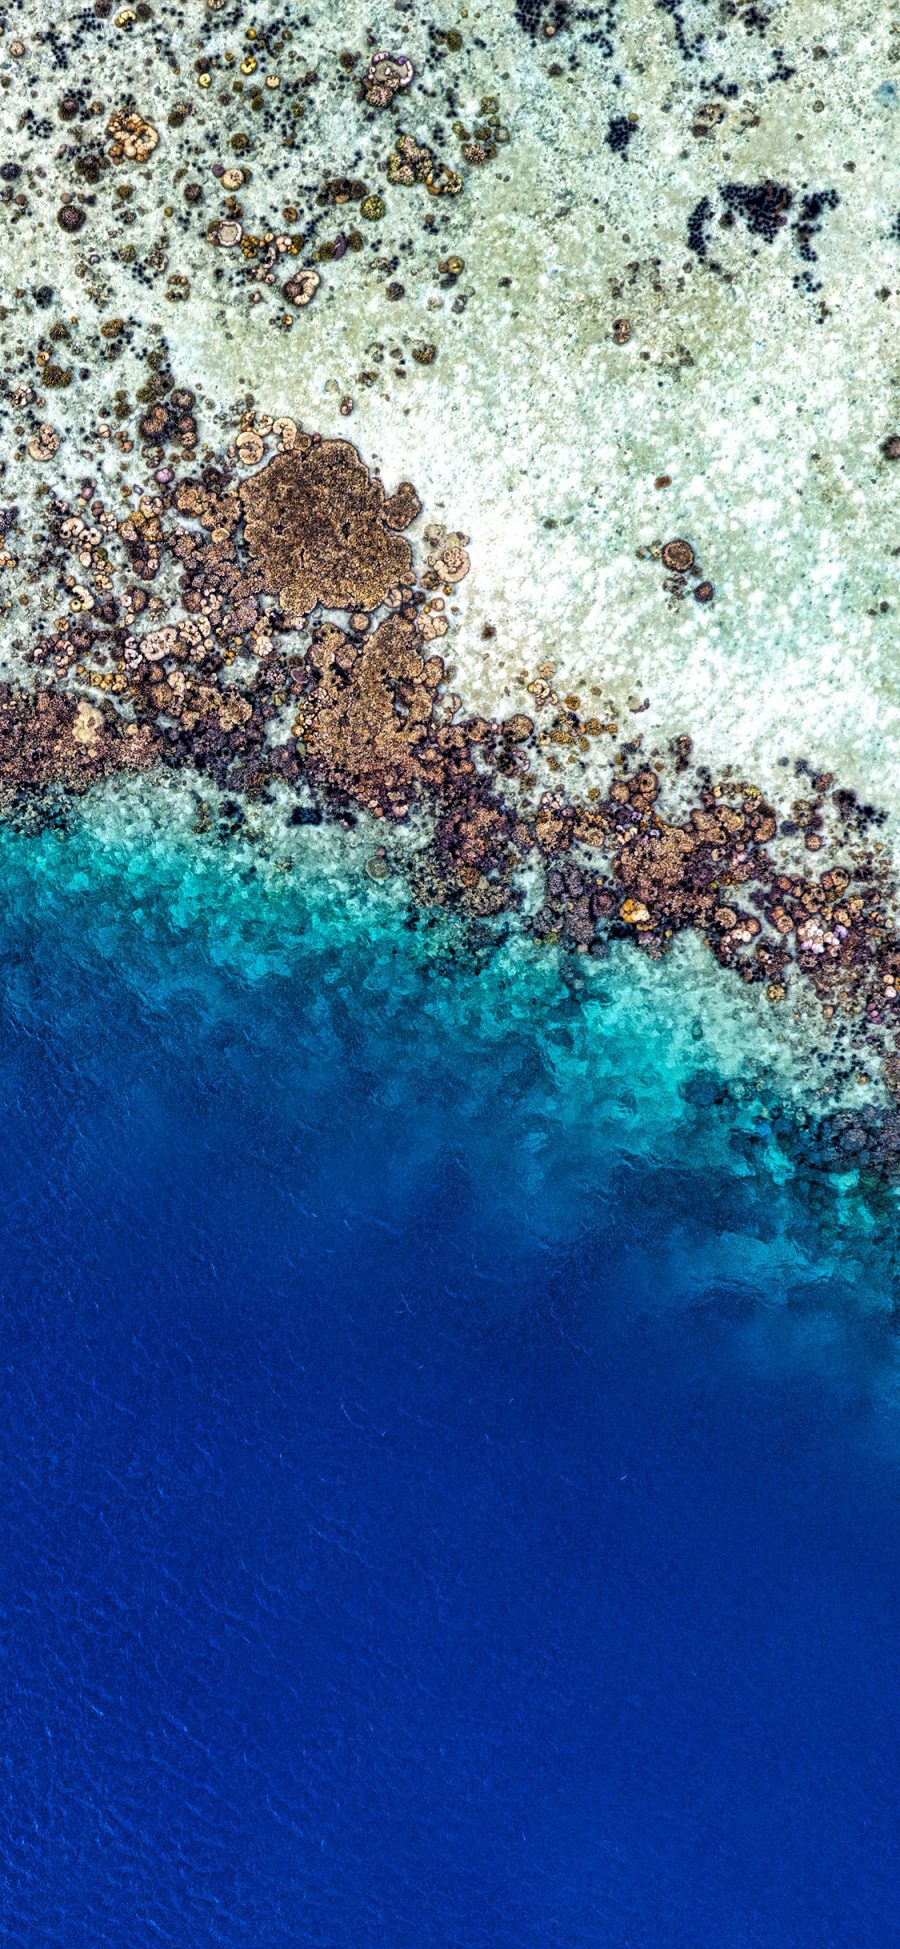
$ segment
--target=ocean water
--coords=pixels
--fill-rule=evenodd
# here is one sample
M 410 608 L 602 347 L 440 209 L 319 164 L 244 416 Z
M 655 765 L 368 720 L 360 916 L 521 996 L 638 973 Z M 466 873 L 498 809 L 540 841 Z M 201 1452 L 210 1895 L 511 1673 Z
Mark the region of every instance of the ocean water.
M 605 962 L 582 978 L 512 942 L 474 944 L 408 916 L 401 888 L 367 883 L 348 837 L 305 830 L 292 854 L 191 833 L 175 788 L 157 805 L 136 789 L 94 803 L 63 832 L 3 832 L 0 928 L 3 1248 L 0 1889 L 2 1940 L 22 1949 L 247 1948 L 522 1949 L 863 1949 L 895 1938 L 898 1861 L 897 1493 L 893 1209 L 889 1196 L 791 1164 L 755 1089 L 685 1005 L 684 973 Z
M 776 1007 L 687 937 L 657 966 L 627 947 L 568 959 L 506 920 L 464 926 L 411 906 L 403 875 L 366 876 L 375 843 L 410 864 L 430 814 L 422 803 L 400 829 L 291 824 L 288 803 L 221 802 L 197 777 L 117 781 L 74 802 L 10 804 L 23 772 L 14 726 L 0 736 L 0 1949 L 885 1949 L 899 1939 L 897 1186 L 864 1171 L 827 1169 L 815 1122 L 834 1103 L 886 1106 L 880 1061 L 790 990 Z M 606 792 L 617 756 L 660 765 L 669 818 L 673 740 L 710 776 L 759 787 L 805 866 L 821 774 L 870 806 L 873 861 L 897 889 L 900 786 L 897 321 L 900 294 L 899 27 L 867 4 L 484 0 L 447 9 L 253 6 L 19 1 L 0 36 L 0 677 L 49 683 L 129 715 L 130 632 L 198 615 L 171 561 L 154 577 L 145 495 L 186 467 L 256 468 L 280 421 L 351 442 L 388 491 L 414 483 L 416 573 L 435 527 L 464 538 L 470 572 L 443 587 L 450 716 L 537 714 L 534 791 Z M 391 167 L 402 130 L 459 178 L 452 196 Z M 254 668 L 233 649 L 228 575 L 202 594 L 239 690 Z M 378 48 L 412 70 L 392 107 L 374 103 L 363 79 Z M 57 552 L 50 516 L 77 497 L 101 526 Z M 710 589 L 663 575 L 664 543 L 680 537 Z M 588 751 L 539 702 L 606 723 Z M 151 431 L 167 374 L 193 408 Z M 286 273 L 317 265 L 312 302 L 295 303 Z M 144 542 L 117 555 L 109 522 L 126 514 Z M 116 153 L 134 110 L 145 153 Z

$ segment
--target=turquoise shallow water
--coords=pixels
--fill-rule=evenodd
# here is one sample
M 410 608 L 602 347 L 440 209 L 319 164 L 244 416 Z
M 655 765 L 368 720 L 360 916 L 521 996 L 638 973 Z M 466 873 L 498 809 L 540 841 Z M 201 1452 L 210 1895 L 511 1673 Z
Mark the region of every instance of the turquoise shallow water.
M 571 974 L 509 942 L 479 962 L 449 931 L 410 924 L 401 888 L 367 883 L 350 839 L 304 832 L 291 873 L 253 849 L 179 828 L 179 800 L 133 795 L 90 806 L 67 835 L 3 833 L 0 1207 L 3 1213 L 2 1576 L 5 1724 L 0 1773 L 0 1895 L 7 1941 L 125 1949 L 137 1940 L 228 1945 L 555 1945 L 798 1949 L 889 1940 L 896 1882 L 896 1505 L 892 1229 L 888 1206 L 864 1211 L 852 1182 L 793 1172 L 749 1083 L 726 1094 L 672 971 L 661 974 L 655 1023 L 628 962 L 602 964 L 598 988 L 571 992 Z
M 531 946 L 510 929 L 469 932 L 408 904 L 401 878 L 373 886 L 363 871 L 367 839 L 318 828 L 227 839 L 191 830 L 193 802 L 177 791 L 135 789 L 90 801 L 66 834 L 4 832 L 6 1008 L 9 1018 L 75 1040 L 89 1073 L 128 1055 L 121 1010 L 154 1041 L 177 1027 L 212 1087 L 238 1083 L 276 1119 L 308 1121 L 364 1094 L 368 1117 L 348 1142 L 370 1143 L 377 1129 L 384 1216 L 408 1206 L 419 1177 L 428 1191 L 451 1137 L 485 1206 L 486 1227 L 503 1213 L 507 1251 L 572 1243 L 645 1172 L 664 1174 L 669 1223 L 636 1225 L 619 1246 L 645 1290 L 696 1293 L 699 1282 L 760 1285 L 776 1310 L 798 1281 L 820 1292 L 826 1312 L 831 1275 L 856 1283 L 855 1317 L 891 1305 L 894 1196 L 886 1187 L 796 1162 L 793 1136 L 810 1127 L 807 1105 L 791 1095 L 791 1065 L 767 1072 L 754 1056 L 753 1021 L 731 1006 L 729 978 L 716 972 L 701 989 L 690 952 L 649 968 L 623 944 L 599 965 Z M 185 1086 L 173 1061 L 133 1075 L 133 1141 L 144 1142 L 139 1097 Z M 410 1080 L 417 1077 L 414 1141 L 410 1121 Z

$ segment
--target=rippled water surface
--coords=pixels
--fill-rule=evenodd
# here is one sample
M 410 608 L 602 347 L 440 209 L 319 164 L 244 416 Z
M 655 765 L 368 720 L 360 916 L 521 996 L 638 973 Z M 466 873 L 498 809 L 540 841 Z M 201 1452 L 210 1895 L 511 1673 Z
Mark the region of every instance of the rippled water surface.
M 685 1101 L 685 1078 L 628 1026 L 611 973 L 599 1039 L 559 974 L 449 958 L 333 874 L 272 880 L 151 832 L 120 845 L 97 824 L 68 836 L 4 837 L 2 1164 L 4 1343 L 2 1368 L 3 1932 L 15 1945 L 329 1945 L 710 1945 L 857 1945 L 891 1939 L 897 1878 L 896 1450 L 889 1224 L 841 1230 L 833 1192 L 775 1174 L 736 1133 L 737 1108 Z M 637 1102 L 655 1074 L 684 1119 L 649 1142 Z

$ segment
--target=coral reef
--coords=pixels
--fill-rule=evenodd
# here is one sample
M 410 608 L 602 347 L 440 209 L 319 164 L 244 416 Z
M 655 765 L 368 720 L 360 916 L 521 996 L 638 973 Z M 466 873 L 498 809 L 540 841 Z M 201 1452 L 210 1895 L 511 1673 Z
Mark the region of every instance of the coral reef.
M 723 968 L 777 1005 L 805 991 L 816 1000 L 847 1075 L 865 1063 L 893 1079 L 900 1056 L 900 937 L 896 929 L 897 891 L 874 837 L 881 816 L 825 774 L 796 766 L 804 794 L 777 808 L 750 782 L 710 773 L 684 733 L 659 750 L 644 733 L 584 710 L 578 696 L 558 697 L 548 663 L 525 685 L 531 710 L 484 717 L 466 708 L 433 644 L 448 636 L 447 602 L 470 571 L 470 538 L 432 521 L 416 543 L 404 536 L 422 510 L 410 482 L 388 494 L 350 441 L 319 438 L 290 419 L 246 413 L 229 448 L 198 467 L 196 401 L 160 355 L 151 369 L 150 400 L 135 407 L 147 479 L 117 515 L 89 476 L 74 497 L 50 493 L 30 573 L 44 587 L 43 620 L 24 643 L 33 682 L 6 683 L 0 701 L 0 795 L 8 810 L 53 791 L 78 794 L 118 771 L 187 766 L 228 792 L 259 799 L 278 786 L 314 799 L 318 817 L 379 819 L 391 830 L 390 859 L 405 872 L 414 901 L 479 919 L 508 914 L 537 941 L 601 958 L 616 938 L 657 959 L 685 929 L 698 934 Z M 677 580 L 696 568 L 693 544 L 676 536 L 657 551 Z M 19 505 L 3 510 L 3 549 L 22 548 Z M 35 432 L 42 480 L 62 456 Z M 869 1149 L 886 1155 L 882 1124 Z M 560 757 L 576 766 L 562 781 Z M 387 870 L 383 848 L 372 876 Z
M 374 611 L 384 602 L 391 587 L 412 581 L 412 550 L 395 530 L 406 528 L 418 513 L 419 502 L 407 483 L 388 501 L 381 483 L 370 476 L 350 442 L 342 441 L 315 442 L 303 437 L 290 452 L 276 456 L 240 487 L 249 555 L 261 564 L 269 592 L 277 596 L 287 619 L 297 622 L 317 606 Z

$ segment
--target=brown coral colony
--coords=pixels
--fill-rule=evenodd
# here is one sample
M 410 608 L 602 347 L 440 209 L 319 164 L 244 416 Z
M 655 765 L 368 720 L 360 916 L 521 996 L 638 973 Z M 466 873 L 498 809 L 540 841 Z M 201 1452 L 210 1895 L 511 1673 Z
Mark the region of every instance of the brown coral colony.
M 673 572 L 684 573 L 692 567 L 695 559 L 694 550 L 688 542 L 680 538 L 674 538 L 664 545 L 661 552 L 664 566 Z
M 303 435 L 291 452 L 278 455 L 242 484 L 240 491 L 249 555 L 260 563 L 268 592 L 277 596 L 288 621 L 299 622 L 316 607 L 373 611 L 385 601 L 390 588 L 414 583 L 412 549 L 398 532 L 411 524 L 420 507 L 413 489 L 405 483 L 389 501 L 380 482 L 372 478 L 349 441 L 317 442 Z

